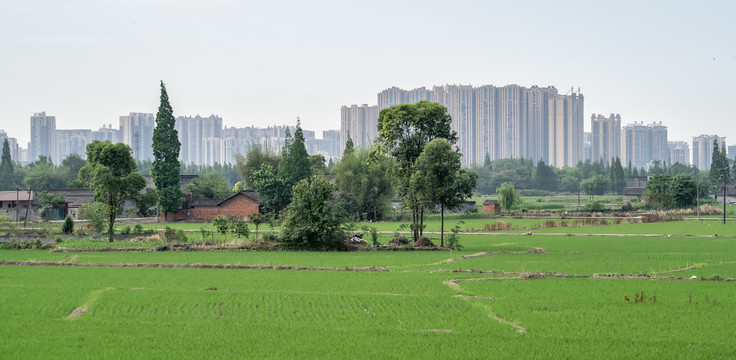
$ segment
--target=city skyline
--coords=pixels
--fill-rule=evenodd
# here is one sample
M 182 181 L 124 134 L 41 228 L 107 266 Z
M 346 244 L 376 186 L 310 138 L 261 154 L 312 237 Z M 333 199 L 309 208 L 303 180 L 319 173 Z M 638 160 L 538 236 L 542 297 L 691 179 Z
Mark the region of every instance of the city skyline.
M 736 36 L 736 26 L 729 17 L 736 9 L 736 3 L 716 0 L 707 4 L 668 1 L 599 3 L 559 2 L 463 2 L 451 4 L 429 1 L 422 4 L 378 1 L 368 5 L 326 1 L 274 3 L 253 3 L 229 1 L 178 1 L 72 2 L 16 2 L 3 7 L 7 20 L 0 24 L 0 38 L 3 87 L 0 91 L 0 127 L 25 147 L 30 138 L 28 116 L 44 111 L 55 116 L 63 129 L 96 128 L 130 112 L 155 113 L 158 105 L 158 80 L 166 81 L 175 115 L 217 113 L 228 126 L 242 127 L 263 124 L 295 124 L 298 115 L 304 127 L 318 131 L 340 128 L 340 105 L 372 101 L 376 89 L 395 87 L 410 89 L 427 84 L 517 84 L 524 86 L 554 84 L 562 93 L 573 85 L 586 95 L 586 115 L 617 113 L 631 122 L 667 122 L 670 139 L 689 141 L 693 133 L 707 133 L 736 139 L 736 127 L 727 125 L 733 117 L 729 104 L 736 91 L 736 52 L 730 45 Z M 627 26 L 603 26 L 610 21 Z

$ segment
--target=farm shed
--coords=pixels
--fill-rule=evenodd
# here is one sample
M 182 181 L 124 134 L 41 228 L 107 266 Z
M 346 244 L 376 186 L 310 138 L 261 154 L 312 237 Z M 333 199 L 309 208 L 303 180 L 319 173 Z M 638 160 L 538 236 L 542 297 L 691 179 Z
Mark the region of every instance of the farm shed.
M 484 212 L 491 213 L 499 213 L 501 209 L 500 208 L 498 201 L 494 200 L 485 200 L 483 203 L 482 211 Z

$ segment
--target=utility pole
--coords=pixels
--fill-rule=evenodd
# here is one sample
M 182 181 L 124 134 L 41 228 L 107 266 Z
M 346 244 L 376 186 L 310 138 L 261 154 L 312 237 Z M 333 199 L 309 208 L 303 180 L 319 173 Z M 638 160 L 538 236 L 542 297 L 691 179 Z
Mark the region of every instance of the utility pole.
M 19 203 L 19 187 L 17 187 L 16 190 L 16 204 L 15 202 L 16 211 L 15 222 L 18 222 L 19 218 L 19 207 L 18 209 Z

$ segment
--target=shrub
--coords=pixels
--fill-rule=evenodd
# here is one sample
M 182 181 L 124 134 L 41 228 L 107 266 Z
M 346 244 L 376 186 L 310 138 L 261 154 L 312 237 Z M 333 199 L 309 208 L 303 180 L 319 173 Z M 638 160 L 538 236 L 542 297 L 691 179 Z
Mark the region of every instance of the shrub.
M 73 220 L 71 216 L 67 215 L 64 222 L 62 226 L 62 232 L 65 234 L 72 234 L 74 230 L 74 224 Z
M 605 206 L 601 203 L 597 201 L 595 201 L 585 205 L 585 210 L 592 211 L 601 211 L 605 210 Z
M 126 226 L 121 230 L 121 234 L 126 235 L 130 234 L 131 233 L 131 229 L 130 226 Z
M 143 228 L 141 224 L 136 224 L 133 229 L 133 233 L 136 234 L 142 234 L 143 232 Z
M 459 239 L 458 232 L 459 234 L 461 228 L 460 225 L 465 223 L 463 221 L 459 221 L 451 230 L 451 234 L 448 236 L 447 241 L 447 247 L 451 249 L 458 250 L 462 250 L 463 246 L 459 244 Z
M 248 225 L 245 220 L 241 218 L 237 218 L 231 222 L 231 226 L 233 231 L 238 238 L 248 238 L 250 234 L 249 232 Z

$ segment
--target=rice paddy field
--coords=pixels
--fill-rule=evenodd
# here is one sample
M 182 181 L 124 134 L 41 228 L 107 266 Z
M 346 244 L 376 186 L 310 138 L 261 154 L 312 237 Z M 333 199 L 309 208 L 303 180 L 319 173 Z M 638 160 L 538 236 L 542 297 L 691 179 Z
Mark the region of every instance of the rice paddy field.
M 269 252 L 258 251 L 168 252 L 142 251 L 120 252 L 53 252 L 46 250 L 0 250 L 0 359 L 51 358 L 192 358 L 317 359 L 331 358 L 512 359 L 629 358 L 710 359 L 732 358 L 736 352 L 736 329 L 736 224 L 685 221 L 536 229 L 529 235 L 516 233 L 482 233 L 461 235 L 462 251 Z

